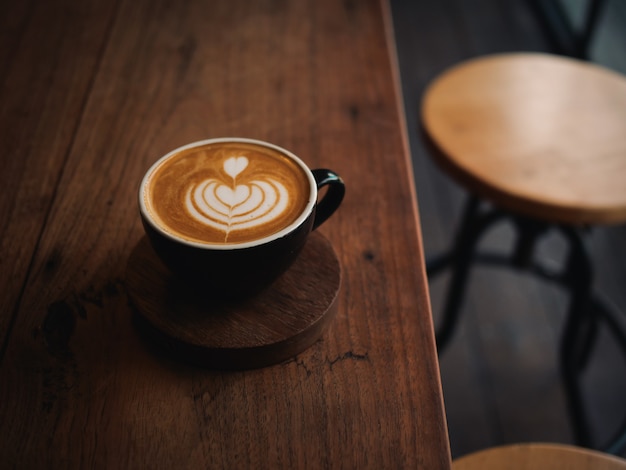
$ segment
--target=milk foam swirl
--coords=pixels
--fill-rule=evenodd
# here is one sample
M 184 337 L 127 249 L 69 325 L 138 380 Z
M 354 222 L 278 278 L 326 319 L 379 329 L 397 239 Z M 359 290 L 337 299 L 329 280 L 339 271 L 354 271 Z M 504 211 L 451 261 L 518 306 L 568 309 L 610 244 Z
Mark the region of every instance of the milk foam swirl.
M 271 178 L 250 181 L 244 184 L 238 184 L 237 179 L 244 172 L 248 165 L 248 159 L 243 156 L 227 158 L 224 163 L 223 167 L 226 174 L 230 177 L 230 181 L 223 181 L 213 178 L 207 179 L 191 187 L 187 192 L 185 200 L 186 209 L 195 220 L 224 233 L 224 242 L 228 242 L 228 237 L 231 232 L 260 226 L 269 222 L 278 217 L 288 206 L 289 194 L 285 187 L 279 182 Z

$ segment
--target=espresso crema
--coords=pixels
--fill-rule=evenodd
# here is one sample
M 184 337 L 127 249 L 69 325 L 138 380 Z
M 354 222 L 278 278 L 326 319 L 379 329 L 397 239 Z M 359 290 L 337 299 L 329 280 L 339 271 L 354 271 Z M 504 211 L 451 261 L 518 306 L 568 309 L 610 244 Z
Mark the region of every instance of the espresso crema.
M 143 201 L 150 217 L 162 230 L 175 236 L 189 241 L 210 244 L 241 244 L 261 239 L 276 233 L 295 222 L 307 207 L 311 193 L 311 186 L 305 170 L 290 157 L 275 149 L 257 144 L 245 142 L 226 141 L 208 143 L 200 146 L 183 149 L 160 161 L 149 174 L 142 193 Z

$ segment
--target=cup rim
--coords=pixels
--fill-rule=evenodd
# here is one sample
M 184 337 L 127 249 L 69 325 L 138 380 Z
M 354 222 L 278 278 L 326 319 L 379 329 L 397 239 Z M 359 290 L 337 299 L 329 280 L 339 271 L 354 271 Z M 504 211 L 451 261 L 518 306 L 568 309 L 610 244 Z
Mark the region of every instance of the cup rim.
M 144 174 L 139 187 L 139 206 L 142 218 L 155 230 L 161 235 L 175 242 L 200 249 L 215 250 L 236 250 L 249 248 L 262 245 L 284 237 L 292 232 L 305 222 L 312 212 L 317 200 L 317 184 L 310 168 L 297 156 L 293 152 L 271 143 L 256 139 L 237 137 L 220 137 L 195 141 L 174 149 L 164 155 L 155 161 Z M 196 147 L 223 142 L 245 143 L 262 146 L 279 152 L 287 156 L 295 162 L 303 169 L 309 183 L 309 196 L 306 206 L 300 215 L 290 224 L 277 232 L 255 240 L 239 243 L 207 243 L 188 240 L 166 230 L 154 221 L 146 205 L 145 197 L 149 181 L 157 168 L 164 162 L 176 154 L 185 150 Z

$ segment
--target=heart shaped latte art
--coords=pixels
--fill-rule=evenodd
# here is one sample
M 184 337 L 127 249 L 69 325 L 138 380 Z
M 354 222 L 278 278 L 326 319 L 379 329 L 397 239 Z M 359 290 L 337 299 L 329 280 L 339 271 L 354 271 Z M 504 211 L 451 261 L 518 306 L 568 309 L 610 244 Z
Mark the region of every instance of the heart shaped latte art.
M 214 178 L 207 179 L 189 189 L 186 195 L 185 204 L 188 212 L 196 221 L 218 230 L 224 232 L 224 242 L 227 242 L 229 234 L 234 231 L 253 228 L 266 224 L 279 216 L 288 206 L 288 192 L 281 183 L 269 177 L 264 180 L 256 180 L 242 184 L 237 184 L 237 177 L 244 172 L 248 165 L 248 159 L 242 156 L 228 158 L 224 163 L 224 170 L 233 180 L 224 182 Z
M 225 185 L 217 186 L 215 194 L 220 201 L 227 206 L 234 207 L 238 206 L 244 202 L 250 197 L 251 191 L 250 187 L 247 185 L 237 185 L 234 189 Z
M 233 178 L 236 178 L 239 174 L 245 170 L 249 163 L 247 157 L 243 156 L 233 157 L 227 159 L 224 163 L 224 169 L 227 174 Z

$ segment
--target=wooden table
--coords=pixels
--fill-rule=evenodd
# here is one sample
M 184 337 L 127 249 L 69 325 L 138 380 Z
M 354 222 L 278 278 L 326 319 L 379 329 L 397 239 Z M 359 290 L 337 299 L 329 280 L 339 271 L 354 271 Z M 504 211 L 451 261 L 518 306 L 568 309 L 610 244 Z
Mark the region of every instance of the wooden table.
M 0 262 L 0 463 L 16 468 L 449 468 L 449 450 L 416 206 L 387 5 L 378 1 L 252 2 L 237 0 L 202 2 L 38 0 L 0 3 L 0 63 L 1 235 Z M 133 326 L 124 275 L 129 254 L 143 235 L 135 199 L 140 178 L 152 161 L 173 148 L 192 141 L 219 136 L 242 136 L 272 141 L 295 152 L 312 167 L 330 167 L 342 175 L 349 189 L 341 209 L 321 230 L 337 251 L 344 272 L 337 317 L 319 342 L 284 364 L 242 372 L 215 372 L 180 363 L 144 343 Z

